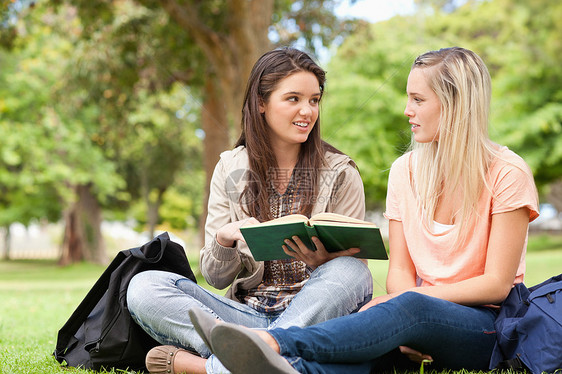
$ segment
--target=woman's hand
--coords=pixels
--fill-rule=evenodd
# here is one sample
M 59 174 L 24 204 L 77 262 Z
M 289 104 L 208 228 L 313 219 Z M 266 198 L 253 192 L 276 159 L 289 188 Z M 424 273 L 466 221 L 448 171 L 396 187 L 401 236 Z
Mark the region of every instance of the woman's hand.
M 240 231 L 240 227 L 247 225 L 260 223 L 255 217 L 250 217 L 250 218 L 243 220 L 230 223 L 222 227 L 217 231 L 216 235 L 216 239 L 219 244 L 224 247 L 234 247 L 237 240 L 245 241 Z
M 385 302 L 393 298 L 393 296 L 388 294 L 378 296 L 369 301 L 368 303 L 363 306 L 359 309 L 359 312 L 362 312 L 374 306 Z
M 422 354 L 422 353 L 411 348 L 406 346 L 400 346 L 399 348 L 402 354 L 406 355 L 411 361 L 416 362 L 420 364 L 425 361 L 428 362 L 433 362 L 433 361 L 432 357 L 426 354 Z
M 346 250 L 334 252 L 327 252 L 323 244 L 317 237 L 312 237 L 312 241 L 316 248 L 316 250 L 311 250 L 302 242 L 298 236 L 293 236 L 292 240 L 288 239 L 285 240 L 286 245 L 283 245 L 283 249 L 286 254 L 299 260 L 305 263 L 313 269 L 337 257 L 344 256 L 352 256 L 360 252 L 360 248 L 351 248 Z

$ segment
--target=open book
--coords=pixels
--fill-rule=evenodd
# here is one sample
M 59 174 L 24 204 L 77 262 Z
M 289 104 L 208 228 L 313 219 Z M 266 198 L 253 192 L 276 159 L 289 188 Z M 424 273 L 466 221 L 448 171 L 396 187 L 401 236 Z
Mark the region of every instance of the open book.
M 262 261 L 292 258 L 283 251 L 284 240 L 296 235 L 312 250 L 316 249 L 310 238 L 314 236 L 318 237 L 328 252 L 332 252 L 354 248 L 360 248 L 360 252 L 354 257 L 370 259 L 389 259 L 378 227 L 373 223 L 333 213 L 320 213 L 309 219 L 303 215 L 295 214 L 286 216 L 266 222 L 241 227 L 240 229 L 245 240 L 256 261 Z

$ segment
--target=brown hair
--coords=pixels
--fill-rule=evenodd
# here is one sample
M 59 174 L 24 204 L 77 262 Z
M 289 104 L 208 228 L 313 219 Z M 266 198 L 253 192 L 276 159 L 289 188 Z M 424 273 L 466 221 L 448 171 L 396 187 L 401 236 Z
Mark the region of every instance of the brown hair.
M 325 72 L 308 54 L 293 48 L 283 48 L 270 51 L 261 56 L 255 64 L 251 72 L 246 89 L 242 111 L 242 132 L 235 146 L 245 145 L 248 153 L 250 170 L 247 184 L 240 197 L 240 202 L 245 213 L 262 221 L 273 219 L 270 209 L 269 195 L 271 190 L 269 177 L 272 171 L 278 167 L 270 142 L 268 125 L 264 114 L 260 112 L 260 104 L 267 103 L 271 94 L 282 79 L 298 72 L 312 72 L 318 80 L 321 92 L 323 94 L 325 81 Z M 319 170 L 325 164 L 324 153 L 328 151 L 337 153 L 341 152 L 322 140 L 320 136 L 320 114 L 307 139 L 302 145 L 295 171 L 302 170 L 306 172 L 309 179 L 306 184 L 312 188 L 303 189 L 300 201 L 299 213 L 310 216 L 318 188 Z

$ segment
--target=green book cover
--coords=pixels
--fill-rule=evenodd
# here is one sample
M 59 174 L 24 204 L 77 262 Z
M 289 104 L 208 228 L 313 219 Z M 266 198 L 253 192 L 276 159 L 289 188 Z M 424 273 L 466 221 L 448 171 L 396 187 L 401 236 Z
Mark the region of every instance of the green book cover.
M 324 245 L 328 253 L 357 247 L 362 250 L 354 257 L 369 259 L 379 259 L 384 260 L 389 259 L 378 227 L 371 223 L 331 213 L 323 213 L 320 217 L 316 216 L 309 220 L 305 216 L 296 215 L 283 217 L 279 219 L 255 225 L 240 227 L 242 234 L 255 260 L 262 261 L 292 258 L 283 251 L 284 240 L 296 235 L 311 249 L 315 249 L 310 237 L 317 236 Z

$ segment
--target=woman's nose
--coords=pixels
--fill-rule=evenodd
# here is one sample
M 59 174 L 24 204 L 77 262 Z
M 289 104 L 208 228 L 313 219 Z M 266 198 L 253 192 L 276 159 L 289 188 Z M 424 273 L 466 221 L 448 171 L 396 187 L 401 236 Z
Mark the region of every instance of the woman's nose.
M 305 116 L 309 115 L 312 113 L 312 109 L 311 109 L 310 105 L 305 103 L 305 104 L 302 105 L 300 109 L 299 114 Z
M 408 117 L 412 117 L 413 115 L 413 113 L 411 109 L 410 108 L 409 104 L 407 104 L 404 110 L 404 115 Z

